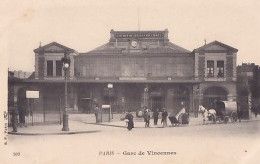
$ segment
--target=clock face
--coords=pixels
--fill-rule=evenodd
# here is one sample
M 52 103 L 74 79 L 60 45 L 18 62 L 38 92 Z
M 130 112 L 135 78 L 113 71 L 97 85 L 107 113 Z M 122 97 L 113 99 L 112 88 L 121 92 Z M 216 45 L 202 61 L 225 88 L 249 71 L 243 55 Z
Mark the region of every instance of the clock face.
M 131 46 L 135 48 L 137 45 L 138 44 L 137 41 L 133 40 L 131 43 Z

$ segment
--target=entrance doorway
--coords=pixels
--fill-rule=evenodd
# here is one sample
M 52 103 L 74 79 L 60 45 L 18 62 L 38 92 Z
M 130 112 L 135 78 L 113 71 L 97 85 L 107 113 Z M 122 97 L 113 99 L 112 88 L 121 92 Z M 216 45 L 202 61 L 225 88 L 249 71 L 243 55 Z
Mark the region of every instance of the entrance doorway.
M 81 98 L 81 108 L 84 113 L 90 113 L 91 111 L 91 98 Z
M 225 101 L 227 100 L 227 91 L 224 89 L 220 87 L 211 87 L 207 89 L 206 89 L 204 93 L 203 104 L 204 107 L 208 108 L 212 108 L 212 103 L 213 105 L 214 100 Z
M 153 111 L 157 109 L 159 109 L 159 111 L 162 111 L 162 109 L 164 106 L 164 101 L 163 97 L 152 97 L 151 100 L 151 110 Z

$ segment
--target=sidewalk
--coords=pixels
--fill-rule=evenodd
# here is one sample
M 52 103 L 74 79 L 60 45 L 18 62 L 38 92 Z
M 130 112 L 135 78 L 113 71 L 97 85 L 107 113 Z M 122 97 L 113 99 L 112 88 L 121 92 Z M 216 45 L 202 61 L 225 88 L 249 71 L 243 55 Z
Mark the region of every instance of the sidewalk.
M 38 125 L 32 126 L 22 127 L 17 127 L 17 132 L 12 132 L 12 127 L 9 127 L 8 130 L 8 134 L 17 135 L 67 135 L 71 134 L 90 133 L 99 132 L 101 131 L 99 127 L 97 126 L 90 125 L 75 121 L 69 121 L 69 131 L 62 131 L 62 126 L 64 125 L 56 124 Z

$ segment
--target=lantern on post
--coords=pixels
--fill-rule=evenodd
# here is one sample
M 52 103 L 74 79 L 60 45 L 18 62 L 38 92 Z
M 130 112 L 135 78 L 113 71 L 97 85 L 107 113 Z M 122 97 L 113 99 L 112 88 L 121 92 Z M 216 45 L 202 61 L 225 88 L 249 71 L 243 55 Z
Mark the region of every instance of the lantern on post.
M 111 105 L 111 96 L 112 92 L 111 92 L 113 88 L 113 84 L 110 83 L 106 86 L 108 87 L 109 95 L 110 111 L 109 112 L 109 121 L 111 121 L 111 115 L 112 113 L 112 118 L 113 120 L 113 115 Z
M 68 122 L 68 116 L 67 111 L 68 107 L 68 103 L 67 96 L 68 98 L 67 91 L 67 76 L 70 65 L 70 58 L 65 54 L 63 58 L 61 60 L 63 64 L 64 75 L 65 83 L 65 105 L 63 115 L 63 126 L 62 131 L 69 131 Z

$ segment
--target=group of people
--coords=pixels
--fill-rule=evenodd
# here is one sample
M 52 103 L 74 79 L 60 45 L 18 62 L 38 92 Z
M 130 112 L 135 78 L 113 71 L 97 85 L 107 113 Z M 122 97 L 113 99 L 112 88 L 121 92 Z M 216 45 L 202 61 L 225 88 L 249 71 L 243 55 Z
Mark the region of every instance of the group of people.
M 125 117 L 125 119 L 127 123 L 127 128 L 129 131 L 133 128 L 134 128 L 133 116 L 130 112 L 129 110 L 127 114 Z M 145 127 L 150 127 L 150 121 L 151 115 L 150 117 L 149 109 L 146 107 L 144 107 L 144 111 L 143 116 L 145 124 Z M 163 127 L 166 127 L 167 126 L 167 122 L 168 112 L 167 113 L 166 109 L 163 109 L 162 115 L 161 124 L 163 124 Z M 153 115 L 154 121 L 154 125 L 157 125 L 158 123 L 159 113 L 159 109 L 155 109 L 157 110 L 154 110 Z

